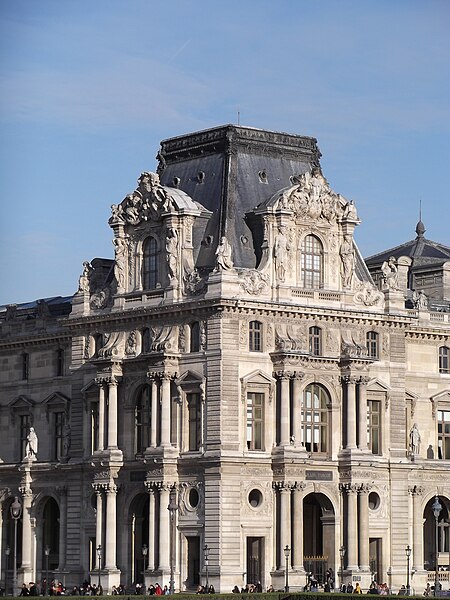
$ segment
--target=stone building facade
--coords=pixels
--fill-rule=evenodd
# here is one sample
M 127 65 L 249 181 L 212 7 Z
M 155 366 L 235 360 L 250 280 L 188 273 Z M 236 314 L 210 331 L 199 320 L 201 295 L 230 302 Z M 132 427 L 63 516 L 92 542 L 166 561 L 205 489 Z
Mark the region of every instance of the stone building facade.
M 12 554 L 7 559 L 4 549 L 13 547 L 16 524 L 18 582 L 39 581 L 47 572 L 71 587 L 90 577 L 110 590 L 113 585 L 173 581 L 176 590 L 194 589 L 206 580 L 223 592 L 252 581 L 283 589 L 287 572 L 290 589 L 303 588 L 311 571 L 321 581 L 327 568 L 335 570 L 337 583 L 359 581 L 365 589 L 373 578 L 396 589 L 407 582 L 420 592 L 435 577 L 435 525 L 438 530 L 438 578 L 448 588 L 450 568 L 450 299 L 445 258 L 431 268 L 443 272 L 442 287 L 434 279 L 433 290 L 438 305 L 411 288 L 413 259 L 409 254 L 387 251 L 384 259 L 364 262 L 352 236 L 360 223 L 354 203 L 331 189 L 320 168 L 320 152 L 315 139 L 235 126 L 225 126 L 163 141 L 159 152 L 157 173 L 143 172 L 134 191 L 111 209 L 114 258 L 85 261 L 75 296 L 2 307 L 1 317 L 0 425 L 1 579 L 11 582 Z M 23 512 L 15 524 L 9 509 L 17 496 Z M 442 508 L 437 524 L 431 508 L 437 494 Z

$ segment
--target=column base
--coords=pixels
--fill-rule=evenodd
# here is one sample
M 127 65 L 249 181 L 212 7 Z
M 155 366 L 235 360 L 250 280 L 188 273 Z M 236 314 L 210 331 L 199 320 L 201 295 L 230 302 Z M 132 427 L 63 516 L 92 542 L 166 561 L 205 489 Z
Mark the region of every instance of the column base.
M 111 590 L 113 586 L 118 587 L 121 582 L 121 571 L 118 569 L 104 569 L 100 571 L 100 585 L 102 586 L 104 595 L 111 594 Z M 91 579 L 91 584 L 95 584 L 98 585 L 99 577 L 98 571 L 91 571 L 90 575 Z

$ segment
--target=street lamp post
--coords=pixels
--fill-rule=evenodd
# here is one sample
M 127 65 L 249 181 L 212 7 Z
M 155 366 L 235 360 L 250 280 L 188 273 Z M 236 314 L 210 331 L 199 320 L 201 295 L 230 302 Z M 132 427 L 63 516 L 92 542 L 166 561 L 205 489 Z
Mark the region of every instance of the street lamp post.
M 405 551 L 407 559 L 407 576 L 406 591 L 406 595 L 409 596 L 410 594 L 410 559 L 412 550 L 410 546 L 411 545 L 407 545 L 405 549 Z
M 47 544 L 44 549 L 45 556 L 46 562 L 46 594 L 44 595 L 48 596 L 49 594 L 49 562 L 50 548 Z
M 435 520 L 435 557 L 436 555 L 435 564 L 435 575 L 434 596 L 438 596 L 439 579 L 438 578 L 438 520 L 442 509 L 442 505 L 440 504 L 438 496 L 436 495 L 433 505 L 431 507 L 434 514 Z
M 284 549 L 285 563 L 285 593 L 289 592 L 289 559 L 291 550 L 290 549 L 288 545 L 286 545 Z
M 8 576 L 9 564 L 10 548 L 8 545 L 5 549 L 6 560 L 5 577 L 5 596 L 9 595 L 8 594 Z
M 342 589 L 343 581 L 344 559 L 344 557 L 346 552 L 346 548 L 342 545 L 339 549 L 340 559 L 340 586 Z
M 101 544 L 98 544 L 96 552 L 97 550 L 98 568 L 98 590 L 101 586 L 101 570 L 102 552 L 102 548 Z
M 12 595 L 15 596 L 17 595 L 17 523 L 21 516 L 22 512 L 22 505 L 19 500 L 17 496 L 16 496 L 10 508 L 10 514 L 14 521 L 14 535 L 13 574 L 13 586 Z
M 142 549 L 142 553 L 144 562 L 143 566 L 144 576 L 145 579 L 145 572 L 147 568 L 146 563 L 147 565 L 147 562 L 148 548 L 146 544 L 143 544 Z
M 209 583 L 209 576 L 208 572 L 209 562 L 209 549 L 207 544 L 206 543 L 203 549 L 204 555 L 205 576 L 206 578 L 205 587 L 207 588 L 206 590 L 208 593 Z
M 170 497 L 170 501 L 168 507 L 169 512 L 170 516 L 170 571 L 169 594 L 175 594 L 174 566 L 175 544 L 175 515 L 178 508 L 175 497 L 173 489 Z

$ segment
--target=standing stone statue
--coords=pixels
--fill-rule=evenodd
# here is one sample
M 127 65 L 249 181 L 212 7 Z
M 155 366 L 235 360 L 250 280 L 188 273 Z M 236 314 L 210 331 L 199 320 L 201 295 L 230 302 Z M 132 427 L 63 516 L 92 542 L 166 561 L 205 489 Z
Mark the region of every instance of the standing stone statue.
M 342 263 L 342 280 L 344 288 L 349 288 L 351 284 L 354 268 L 355 259 L 352 238 L 350 235 L 345 235 L 344 240 L 341 245 L 340 252 L 341 259 Z
M 113 244 L 115 248 L 115 263 L 114 272 L 117 283 L 118 288 L 123 289 L 125 288 L 125 275 L 126 253 L 126 239 L 120 238 L 113 238 Z
M 178 254 L 178 235 L 176 229 L 172 228 L 168 231 L 166 239 L 166 247 L 167 257 L 168 271 L 169 277 L 171 280 L 176 278 L 177 274 Z
M 69 452 L 71 444 L 71 429 L 70 425 L 67 421 L 63 428 L 62 437 L 63 435 L 62 454 L 62 458 L 67 459 L 69 455 Z
M 280 281 L 284 281 L 286 271 L 287 253 L 289 249 L 288 242 L 287 238 L 285 234 L 285 229 L 284 225 L 279 227 L 279 232 L 276 237 L 275 241 L 274 250 L 274 254 L 276 270 L 277 277 Z
M 83 272 L 79 279 L 79 291 L 82 292 L 89 292 L 89 279 L 91 274 L 93 270 L 93 268 L 90 262 L 88 261 L 84 261 L 83 264 Z
M 420 447 L 421 437 L 416 423 L 415 422 L 413 426 L 411 429 L 409 436 L 409 441 L 410 451 L 412 455 L 418 455 L 420 451 Z
M 36 433 L 33 427 L 30 427 L 29 432 L 27 438 L 25 449 L 25 459 L 32 459 L 36 460 L 37 453 L 38 447 L 38 438 Z

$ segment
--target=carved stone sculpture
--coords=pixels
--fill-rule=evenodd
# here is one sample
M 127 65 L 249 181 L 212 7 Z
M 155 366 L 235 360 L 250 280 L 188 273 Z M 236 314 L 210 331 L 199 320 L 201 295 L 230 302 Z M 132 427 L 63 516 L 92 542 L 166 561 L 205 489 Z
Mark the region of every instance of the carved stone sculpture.
M 233 264 L 231 256 L 232 252 L 231 246 L 225 236 L 222 236 L 219 244 L 216 251 L 216 271 L 229 270 L 233 268 Z
M 420 447 L 421 437 L 416 423 L 415 422 L 413 426 L 411 429 L 409 436 L 409 444 L 410 450 L 412 455 L 417 455 L 420 451 Z
M 89 261 L 83 261 L 83 270 L 82 274 L 79 279 L 79 291 L 88 293 L 90 291 L 89 280 L 92 273 L 94 269 Z
M 341 244 L 340 253 L 342 264 L 342 282 L 344 288 L 349 288 L 351 285 L 352 278 L 354 270 L 355 259 L 352 238 L 350 235 L 345 235 L 343 243 Z
M 288 240 L 285 234 L 285 227 L 280 225 L 275 241 L 274 249 L 274 253 L 276 272 L 277 277 L 279 281 L 283 282 L 285 278 L 287 259 L 287 255 L 289 248 Z
M 33 427 L 30 427 L 29 432 L 27 438 L 25 449 L 25 455 L 24 459 L 31 459 L 36 460 L 37 453 L 38 447 L 38 438 L 36 433 Z
M 176 229 L 170 228 L 167 235 L 166 240 L 166 248 L 167 256 L 168 272 L 170 280 L 177 278 L 178 254 L 178 234 Z
M 383 280 L 385 287 L 389 290 L 398 290 L 398 271 L 394 257 L 390 257 L 387 261 L 383 262 L 381 269 L 383 276 Z

